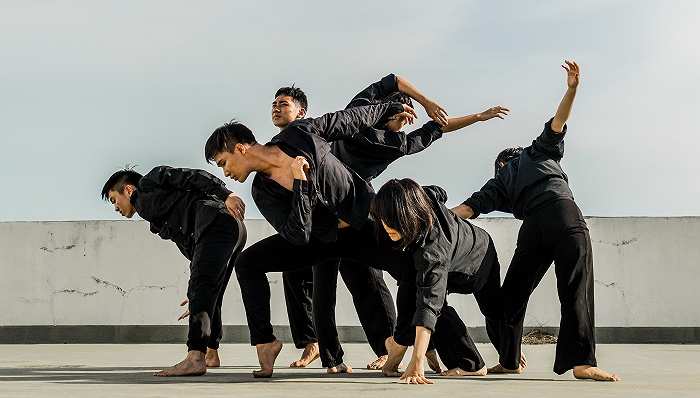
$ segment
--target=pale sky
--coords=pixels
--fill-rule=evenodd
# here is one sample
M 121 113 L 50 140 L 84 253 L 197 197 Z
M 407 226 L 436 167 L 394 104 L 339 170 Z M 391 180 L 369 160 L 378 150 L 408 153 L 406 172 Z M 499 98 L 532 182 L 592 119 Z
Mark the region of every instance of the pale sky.
M 310 117 L 343 108 L 358 91 L 391 72 L 400 75 L 455 116 L 475 113 L 498 104 L 512 109 L 506 120 L 490 120 L 447 135 L 422 153 L 399 160 L 374 182 L 376 189 L 389 178 L 412 177 L 422 184 L 438 184 L 449 192 L 448 206 L 459 204 L 491 177 L 494 156 L 504 147 L 529 145 L 553 114 L 566 88 L 563 59 L 576 60 L 582 68 L 581 82 L 569 125 L 563 164 L 581 211 L 588 216 L 700 216 L 700 184 L 692 166 L 700 145 L 700 133 L 692 120 L 700 109 L 700 26 L 700 2 L 688 1 L 345 1 L 18 1 L 0 0 L 0 221 L 122 219 L 98 194 L 108 176 L 128 163 L 144 174 L 157 164 L 205 169 L 222 178 L 221 170 L 204 162 L 203 145 L 215 127 L 234 118 L 249 126 L 264 144 L 278 131 L 270 122 L 270 105 L 276 89 L 293 83 L 305 90 L 310 99 Z M 246 218 L 261 218 L 250 197 L 250 178 L 244 185 L 227 179 L 227 185 L 248 203 Z M 428 120 L 418 103 L 419 124 Z

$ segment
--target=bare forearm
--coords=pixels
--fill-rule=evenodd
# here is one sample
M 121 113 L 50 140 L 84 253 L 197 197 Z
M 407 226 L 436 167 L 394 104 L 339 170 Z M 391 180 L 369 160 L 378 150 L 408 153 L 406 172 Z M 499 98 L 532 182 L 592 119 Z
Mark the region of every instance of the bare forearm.
M 553 131 L 557 132 L 561 132 L 569 117 L 571 113 L 573 104 L 577 89 L 576 87 L 569 87 L 566 92 L 559 105 L 555 115 L 551 126 Z
M 479 113 L 470 115 L 448 119 L 448 124 L 441 128 L 444 133 L 448 133 L 468 126 L 482 120 Z
M 464 219 L 470 219 L 474 214 L 473 210 L 470 206 L 463 204 L 458 205 L 458 206 L 451 208 L 452 213 L 453 212 L 460 217 Z
M 423 106 L 430 100 L 417 89 L 400 76 L 396 76 L 398 84 L 399 91 L 404 93 L 411 97 L 411 98 L 415 100 Z
M 412 356 L 416 359 L 421 360 L 425 357 L 429 343 L 431 334 L 431 330 L 422 326 L 416 326 L 416 334 Z

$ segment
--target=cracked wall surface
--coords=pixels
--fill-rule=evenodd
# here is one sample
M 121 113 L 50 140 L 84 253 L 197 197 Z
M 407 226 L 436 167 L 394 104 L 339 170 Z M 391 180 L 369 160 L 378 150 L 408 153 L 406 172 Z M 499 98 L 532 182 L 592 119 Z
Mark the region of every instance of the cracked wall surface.
M 188 262 L 171 242 L 162 240 L 148 231 L 148 223 L 141 221 L 79 221 L 75 222 L 0 222 L 0 297 L 8 310 L 0 312 L 0 325 L 159 325 L 178 324 L 177 319 L 184 309 L 178 305 L 185 299 L 189 274 Z M 695 292 L 700 285 L 700 244 L 700 217 L 677 217 L 673 218 L 587 218 L 594 250 L 596 325 L 604 327 L 700 327 L 700 310 L 696 304 Z M 559 306 L 552 267 L 530 299 L 526 320 L 527 326 L 558 326 Z M 493 236 L 504 276 L 514 249 L 520 221 L 504 218 L 485 218 L 474 221 Z M 223 307 L 224 324 L 242 325 L 246 323 L 238 283 L 233 277 L 228 287 Z M 460 312 L 468 326 L 483 326 L 483 318 L 471 296 L 450 295 L 447 301 Z M 279 273 L 273 273 L 268 276 L 272 295 L 272 324 L 288 324 Z M 338 292 L 337 325 L 359 325 L 349 293 L 340 279 Z M 272 228 L 263 220 L 247 220 L 249 245 L 273 233 Z M 395 293 L 396 283 L 387 275 L 387 286 Z

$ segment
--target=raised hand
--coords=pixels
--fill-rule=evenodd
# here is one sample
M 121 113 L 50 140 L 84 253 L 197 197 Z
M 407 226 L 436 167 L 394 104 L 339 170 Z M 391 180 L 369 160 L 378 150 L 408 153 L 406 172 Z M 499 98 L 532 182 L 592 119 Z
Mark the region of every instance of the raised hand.
M 434 120 L 437 123 L 442 126 L 446 126 L 448 123 L 448 115 L 446 111 L 443 107 L 431 100 L 427 100 L 424 104 L 422 104 L 428 116 Z
M 405 104 L 403 104 L 404 111 L 400 113 L 393 115 L 392 118 L 399 118 L 404 117 L 407 119 L 407 123 L 409 124 L 413 124 L 415 119 L 418 118 L 418 117 L 414 109 L 409 106 Z
M 565 65 L 561 65 L 567 72 L 567 83 L 568 87 L 572 88 L 576 88 L 578 86 L 580 78 L 580 69 L 577 63 L 571 61 L 565 60 Z
M 495 117 L 502 119 L 509 113 L 509 109 L 501 106 L 496 106 L 488 109 L 484 111 L 479 114 L 481 121 L 485 121 L 491 119 Z

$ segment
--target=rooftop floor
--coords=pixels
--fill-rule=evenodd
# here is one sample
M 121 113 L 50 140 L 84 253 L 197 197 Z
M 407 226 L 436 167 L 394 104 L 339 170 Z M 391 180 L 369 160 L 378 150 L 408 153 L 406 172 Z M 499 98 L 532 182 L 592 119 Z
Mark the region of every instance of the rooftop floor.
M 303 370 L 286 368 L 301 352 L 287 343 L 278 358 L 275 373 L 271 379 L 254 379 L 250 372 L 258 368 L 254 348 L 244 344 L 223 344 L 220 349 L 222 367 L 209 370 L 206 375 L 198 377 L 164 378 L 153 377 L 151 373 L 180 361 L 186 353 L 184 344 L 86 345 L 65 345 L 2 345 L 0 360 L 0 396 L 130 396 L 134 397 L 165 396 L 171 397 L 184 396 L 288 397 L 292 396 L 337 397 L 405 397 L 429 392 L 432 396 L 446 396 L 453 394 L 476 396 L 567 397 L 593 396 L 597 397 L 700 397 L 700 345 L 598 345 L 598 360 L 601 367 L 622 376 L 622 382 L 612 383 L 575 380 L 570 372 L 560 377 L 551 371 L 554 355 L 554 345 L 524 346 L 528 361 L 526 371 L 520 375 L 490 375 L 483 377 L 448 378 L 428 375 L 436 384 L 428 386 L 408 386 L 399 384 L 397 379 L 383 377 L 380 372 L 365 370 L 363 366 L 374 358 L 367 344 L 344 344 L 346 363 L 354 368 L 354 374 L 326 375 L 318 360 Z M 488 364 L 495 364 L 496 354 L 490 345 L 480 344 L 479 348 Z

